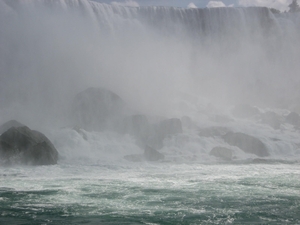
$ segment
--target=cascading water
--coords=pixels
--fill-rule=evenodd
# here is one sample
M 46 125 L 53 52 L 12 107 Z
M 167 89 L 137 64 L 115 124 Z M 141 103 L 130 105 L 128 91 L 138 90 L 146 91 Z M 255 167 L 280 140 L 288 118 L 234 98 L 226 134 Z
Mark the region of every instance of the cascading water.
M 125 7 L 114 4 L 110 5 L 86 0 L 0 0 L 0 125 L 13 118 L 34 129 L 42 131 L 52 142 L 59 153 L 58 165 L 49 166 L 0 165 L 0 224 L 229 224 L 261 223 L 276 224 L 300 224 L 299 173 L 300 146 L 299 141 L 300 112 L 298 91 L 300 64 L 299 28 L 300 13 L 273 13 L 267 8 L 233 8 L 187 9 L 171 7 Z M 2 144 L 0 137 L 0 154 Z

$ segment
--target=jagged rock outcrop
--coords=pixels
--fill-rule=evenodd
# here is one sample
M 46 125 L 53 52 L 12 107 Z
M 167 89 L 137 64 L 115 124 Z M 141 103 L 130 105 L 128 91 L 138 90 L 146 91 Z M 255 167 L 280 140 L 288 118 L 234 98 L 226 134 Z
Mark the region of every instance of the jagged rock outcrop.
M 18 127 L 25 126 L 25 125 L 15 120 L 11 120 L 5 123 L 0 126 L 0 135 L 9 129 L 9 128 L 14 127 Z
M 86 130 L 98 131 L 100 130 L 109 129 L 114 127 L 114 123 L 122 117 L 124 112 L 127 108 L 125 102 L 116 94 L 106 89 L 102 88 L 89 88 L 76 95 L 72 105 L 72 113 L 73 123 L 78 126 Z
M 238 132 L 236 133 L 232 132 L 228 132 L 228 133 L 222 136 L 222 137 L 226 143 L 230 144 L 230 145 L 238 147 L 245 152 L 248 153 L 254 154 L 261 157 L 264 157 L 269 155 L 268 151 L 264 143 L 259 139 L 255 137 L 242 133 Z
M 210 155 L 212 155 L 216 157 L 220 158 L 226 161 L 231 161 L 232 159 L 233 153 L 232 155 L 232 150 L 224 147 L 215 147 L 210 151 Z
M 11 127 L 0 136 L 0 158 L 3 164 L 9 165 L 12 164 L 38 165 L 49 165 L 56 164 L 58 159 L 58 152 L 48 138 L 43 134 L 37 131 L 32 130 L 25 126 L 19 127 Z

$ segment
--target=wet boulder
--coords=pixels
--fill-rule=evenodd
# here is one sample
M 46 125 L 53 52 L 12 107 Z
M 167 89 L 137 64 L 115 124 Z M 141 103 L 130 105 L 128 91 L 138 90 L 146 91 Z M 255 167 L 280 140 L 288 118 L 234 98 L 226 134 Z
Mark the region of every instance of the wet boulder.
M 56 164 L 58 159 L 58 152 L 48 138 L 43 134 L 37 131 L 32 130 L 25 126 L 20 127 L 12 127 L 10 128 L 0 136 L 0 158 L 4 164 L 14 164 L 37 165 L 49 165 Z
M 81 127 L 86 130 L 90 130 L 97 131 L 108 129 L 113 127 L 116 121 L 121 118 L 126 108 L 125 102 L 116 94 L 106 89 L 102 88 L 89 88 L 76 95 L 72 105 L 72 115 L 73 121 L 77 126 Z
M 231 161 L 232 159 L 233 153 L 232 155 L 232 150 L 224 147 L 215 147 L 210 151 L 210 155 L 214 156 L 218 158 L 220 158 L 226 161 Z
M 0 126 L 0 134 L 1 134 L 8 130 L 9 128 L 14 127 L 18 127 L 25 126 L 25 125 L 15 120 L 11 120 L 5 123 Z
M 269 155 L 267 148 L 263 142 L 259 139 L 255 137 L 242 133 L 238 132 L 236 133 L 232 132 L 229 132 L 221 137 L 225 140 L 224 141 L 230 145 L 235 146 L 239 148 L 245 152 L 248 153 L 254 154 L 261 157 L 264 157 Z

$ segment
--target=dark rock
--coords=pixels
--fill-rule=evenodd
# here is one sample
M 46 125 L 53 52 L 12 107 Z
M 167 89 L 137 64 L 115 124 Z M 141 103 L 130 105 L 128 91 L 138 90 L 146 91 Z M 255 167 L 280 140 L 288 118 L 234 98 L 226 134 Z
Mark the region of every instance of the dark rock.
M 21 123 L 15 120 L 11 120 L 7 122 L 0 126 L 0 134 L 1 134 L 8 130 L 9 128 L 13 127 L 17 127 L 26 126 Z
M 12 127 L 5 132 L 0 136 L 0 157 L 5 163 L 16 164 L 39 165 L 47 165 L 56 164 L 58 159 L 58 152 L 48 138 L 43 134 L 37 131 L 31 130 L 28 127 L 24 126 L 22 127 Z
M 286 122 L 291 124 L 295 126 L 299 126 L 300 124 L 300 118 L 299 114 L 295 112 L 292 112 L 286 116 Z
M 229 132 L 229 129 L 225 127 L 207 127 L 209 128 L 204 128 L 200 129 L 198 134 L 200 135 L 198 136 L 207 137 L 215 137 L 222 136 Z
M 148 146 L 145 147 L 144 156 L 147 161 L 156 161 L 164 159 L 164 155 L 160 153 L 156 150 Z
M 210 151 L 210 155 L 212 155 L 216 157 L 220 158 L 227 161 L 231 161 L 232 159 L 232 150 L 224 147 L 215 147 Z
M 232 113 L 235 117 L 242 118 L 247 118 L 254 117 L 254 116 L 259 114 L 260 113 L 258 109 L 255 107 L 245 104 L 239 104 L 241 105 L 237 105 L 233 108 Z
M 94 130 L 98 131 L 113 127 L 115 122 L 119 119 L 126 108 L 126 104 L 119 96 L 112 92 L 103 88 L 89 88 L 84 91 L 76 95 L 72 107 L 73 119 L 75 124 L 87 130 Z
M 229 132 L 223 136 L 224 141 L 233 146 L 239 147 L 242 150 L 247 153 L 249 153 L 254 154 L 259 156 L 264 157 L 269 155 L 268 151 L 265 145 L 262 141 L 255 137 L 242 133 L 237 133 Z

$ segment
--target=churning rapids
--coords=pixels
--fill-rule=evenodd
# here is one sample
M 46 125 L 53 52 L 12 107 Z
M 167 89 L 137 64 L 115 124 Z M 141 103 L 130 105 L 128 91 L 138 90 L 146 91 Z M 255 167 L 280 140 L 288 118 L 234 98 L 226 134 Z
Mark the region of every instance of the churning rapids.
M 0 219 L 0 224 L 217 224 L 300 224 L 300 75 L 300 13 L 275 13 L 266 8 L 233 8 L 187 9 L 168 7 L 125 7 L 114 4 L 108 5 L 86 0 L 0 0 Z M 30 159 L 32 155 L 38 157 L 39 143 L 30 147 L 31 154 L 24 153 L 13 144 L 8 144 L 5 138 L 24 132 L 36 132 L 29 129 L 41 131 L 58 151 L 58 161 L 51 161 L 50 165 L 32 165 Z M 9 129 L 1 125 L 11 120 L 16 120 L 30 128 L 16 127 Z M 4 158 L 7 146 L 11 146 L 17 154 Z M 32 133 L 33 142 L 43 136 L 39 133 Z M 19 160 L 27 154 L 26 161 Z

